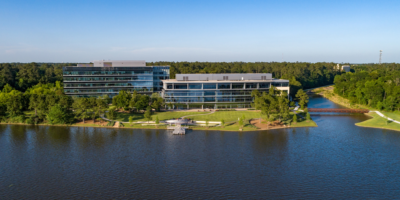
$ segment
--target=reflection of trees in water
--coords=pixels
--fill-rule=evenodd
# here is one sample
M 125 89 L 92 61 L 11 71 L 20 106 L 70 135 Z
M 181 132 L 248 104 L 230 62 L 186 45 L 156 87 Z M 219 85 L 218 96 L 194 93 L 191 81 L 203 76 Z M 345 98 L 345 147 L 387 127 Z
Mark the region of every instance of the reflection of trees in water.
M 11 139 L 12 139 L 14 143 L 18 144 L 22 144 L 22 143 L 26 142 L 26 126 L 22 125 L 9 125 L 10 129 L 10 131 Z
M 0 124 L 0 137 L 5 134 L 7 129 L 8 129 L 8 125 L 4 125 Z
M 51 142 L 51 143 L 60 145 L 69 143 L 71 137 L 70 132 L 70 128 L 68 127 L 49 126 L 46 131 L 49 139 Z

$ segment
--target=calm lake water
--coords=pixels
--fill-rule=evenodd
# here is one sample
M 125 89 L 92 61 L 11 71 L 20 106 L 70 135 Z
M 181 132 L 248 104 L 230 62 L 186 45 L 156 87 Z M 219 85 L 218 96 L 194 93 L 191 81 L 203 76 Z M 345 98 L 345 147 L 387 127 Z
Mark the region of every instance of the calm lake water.
M 319 126 L 315 128 L 302 128 L 252 132 L 193 131 L 183 136 L 177 136 L 162 130 L 139 130 L 94 128 L 0 125 L 0 199 L 117 199 L 138 198 L 157 199 L 196 198 L 219 199 L 278 199 L 309 198 L 362 199 L 368 198 L 379 199 L 398 199 L 400 194 L 400 132 L 358 127 L 353 124 L 368 119 L 365 115 L 342 115 L 328 114 L 312 116 Z M 313 97 L 310 101 L 310 107 L 332 108 L 339 106 L 321 97 Z

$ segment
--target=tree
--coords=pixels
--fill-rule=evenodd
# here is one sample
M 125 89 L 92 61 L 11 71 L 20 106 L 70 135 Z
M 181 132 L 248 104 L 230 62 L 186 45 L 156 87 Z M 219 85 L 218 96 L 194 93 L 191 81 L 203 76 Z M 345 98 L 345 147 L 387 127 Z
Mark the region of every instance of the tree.
M 61 105 L 57 104 L 55 104 L 55 105 L 51 107 L 48 114 L 47 115 L 47 119 L 50 124 L 66 124 L 68 120 L 68 116 L 66 114 L 65 110 Z
M 299 101 L 299 105 L 301 106 L 301 109 L 304 109 L 304 106 L 308 103 L 309 99 L 308 95 L 302 90 L 298 90 L 297 95 L 296 93 L 296 97 Z
M 89 117 L 88 116 L 87 110 L 88 108 L 88 99 L 86 98 L 76 98 L 75 100 L 74 98 L 74 103 L 72 104 L 73 110 L 74 108 L 76 118 L 79 119 L 83 120 L 83 123 L 85 123 L 85 118 Z
M 159 122 L 160 122 L 158 116 L 156 116 L 155 123 L 157 128 L 158 128 Z
M 116 117 L 116 113 L 114 109 L 109 109 L 107 113 L 106 112 L 106 117 L 111 120 L 114 120 Z
M 14 90 L 13 90 L 9 93 L 8 94 L 8 99 L 6 103 L 7 109 L 7 113 L 11 116 L 16 116 L 22 114 L 23 107 L 24 103 L 23 95 L 20 91 Z
M 143 110 L 147 108 L 149 105 L 149 96 L 145 95 L 140 95 L 140 99 L 135 103 L 135 107 L 139 110 Z
M 209 119 L 207 118 L 205 122 L 207 130 L 209 127 Z
M 97 115 L 99 115 L 99 116 L 103 114 L 105 110 L 108 106 L 107 101 L 105 98 L 102 98 L 100 97 L 96 99 L 96 102 L 95 106 Z
M 151 112 L 151 108 L 149 105 L 146 109 L 145 114 L 144 112 L 144 117 L 148 122 L 148 124 L 151 119 L 152 121 Z
M 244 119 L 243 118 L 239 118 L 238 125 L 239 123 L 239 128 L 242 129 L 243 129 L 244 123 Z
M 307 121 L 310 121 L 311 119 L 310 113 L 308 112 L 307 111 L 306 116 Z
M 297 122 L 297 114 L 294 114 L 293 117 L 293 123 L 296 124 Z
M 10 85 L 10 84 L 15 86 L 14 84 L 15 74 L 12 69 L 10 65 L 11 64 L 5 63 L 7 64 L 2 64 L 2 69 L 0 71 L 0 89 L 4 87 L 6 85 Z
M 123 90 L 121 90 L 118 95 L 114 96 L 112 100 L 112 104 L 118 108 L 120 108 L 124 109 L 124 108 L 129 106 L 129 102 L 131 97 L 130 97 L 131 95 L 125 91 Z
M 221 127 L 224 128 L 225 123 L 224 119 L 221 119 Z
M 39 107 L 39 103 L 38 99 L 39 101 L 38 95 L 34 94 L 32 94 L 29 99 L 29 109 L 34 109 L 35 113 L 35 116 L 37 116 L 37 108 Z

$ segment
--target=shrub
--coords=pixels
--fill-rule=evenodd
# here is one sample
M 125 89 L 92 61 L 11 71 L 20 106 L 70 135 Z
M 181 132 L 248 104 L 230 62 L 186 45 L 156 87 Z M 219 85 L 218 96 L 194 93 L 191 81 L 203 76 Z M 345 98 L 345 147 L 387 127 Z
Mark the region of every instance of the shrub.
M 124 124 L 120 122 L 119 125 L 119 127 L 124 127 Z
M 306 117 L 307 121 L 311 120 L 310 113 L 307 112 Z
M 297 121 L 297 115 L 295 113 L 293 116 L 293 123 L 295 123 L 296 125 Z
M 107 124 L 107 126 L 114 126 L 115 122 L 116 121 L 109 121 Z

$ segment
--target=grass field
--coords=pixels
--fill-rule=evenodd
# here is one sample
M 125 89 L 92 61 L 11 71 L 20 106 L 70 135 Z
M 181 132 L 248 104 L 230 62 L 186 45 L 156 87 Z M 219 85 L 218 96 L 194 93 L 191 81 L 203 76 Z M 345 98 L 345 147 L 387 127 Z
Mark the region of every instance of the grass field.
M 171 111 L 173 112 L 157 112 L 152 114 L 152 119 L 155 120 L 157 115 L 159 119 L 160 120 L 165 120 L 175 118 L 179 118 L 188 115 L 203 114 L 210 113 L 208 112 L 177 112 Z M 133 120 L 136 121 L 145 121 L 144 116 L 144 114 L 138 113 L 117 113 L 117 116 L 115 120 L 118 121 L 128 122 L 130 116 L 133 116 Z
M 225 122 L 237 121 L 240 116 L 241 118 L 244 114 L 246 119 L 259 118 L 260 118 L 260 112 L 256 111 L 218 111 L 212 114 L 196 116 L 191 116 L 188 118 L 199 121 L 203 121 L 207 119 L 210 121 L 221 121 L 222 118 L 223 120 L 224 118 Z
M 369 113 L 368 115 L 372 116 L 374 118 L 358 123 L 356 123 L 356 125 L 361 126 L 368 127 L 381 128 L 395 130 L 400 131 L 400 124 L 388 121 L 388 120 L 382 117 L 381 117 L 375 113 Z M 386 113 L 385 114 L 386 116 Z

